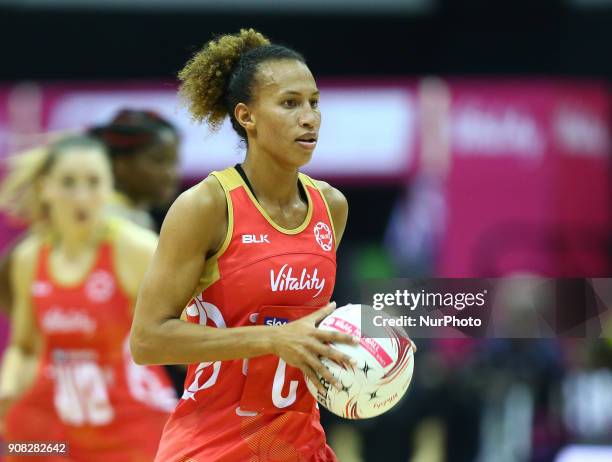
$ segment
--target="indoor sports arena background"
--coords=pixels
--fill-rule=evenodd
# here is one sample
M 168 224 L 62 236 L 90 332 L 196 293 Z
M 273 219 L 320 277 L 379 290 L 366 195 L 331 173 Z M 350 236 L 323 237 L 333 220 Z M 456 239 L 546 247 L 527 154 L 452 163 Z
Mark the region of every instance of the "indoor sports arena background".
M 338 281 L 334 298 L 342 305 L 358 298 L 360 281 L 367 278 L 416 277 L 501 277 L 519 275 L 610 278 L 612 270 L 612 173 L 611 154 L 612 0 L 544 0 L 540 1 L 428 0 L 225 1 L 199 0 L 0 0 L 0 155 L 5 156 L 34 145 L 42 133 L 80 130 L 109 120 L 120 108 L 154 109 L 178 126 L 181 133 L 180 161 L 183 187 L 190 187 L 213 170 L 242 161 L 243 151 L 228 124 L 215 135 L 192 123 L 176 97 L 175 74 L 189 56 L 215 33 L 233 32 L 248 26 L 303 52 L 320 86 L 323 121 L 318 148 L 306 172 L 343 190 L 350 204 L 349 222 L 338 256 Z M 612 328 L 600 339 L 461 339 L 418 341 L 414 378 L 408 395 L 397 409 L 377 419 L 353 422 L 323 415 L 329 438 L 341 461 L 483 462 L 612 461 Z M 22 232 L 20 224 L 0 217 L 0 241 L 3 248 Z M 4 344 L 9 336 L 7 320 L 2 318 L 0 340 Z M 162 221 L 165 210 L 156 210 L 156 217 Z

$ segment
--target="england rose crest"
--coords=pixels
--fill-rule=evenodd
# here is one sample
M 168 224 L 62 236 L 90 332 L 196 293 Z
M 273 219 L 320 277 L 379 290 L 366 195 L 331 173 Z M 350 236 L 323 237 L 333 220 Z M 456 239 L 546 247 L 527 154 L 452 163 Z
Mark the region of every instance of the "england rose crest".
M 332 232 L 330 228 L 326 223 L 319 221 L 314 227 L 314 232 L 315 238 L 317 242 L 321 247 L 325 251 L 331 251 L 333 244 L 333 237 Z
M 97 270 L 90 275 L 86 284 L 85 289 L 88 298 L 97 303 L 103 303 L 109 300 L 113 296 L 115 289 L 115 284 L 113 278 L 107 271 L 101 270 Z

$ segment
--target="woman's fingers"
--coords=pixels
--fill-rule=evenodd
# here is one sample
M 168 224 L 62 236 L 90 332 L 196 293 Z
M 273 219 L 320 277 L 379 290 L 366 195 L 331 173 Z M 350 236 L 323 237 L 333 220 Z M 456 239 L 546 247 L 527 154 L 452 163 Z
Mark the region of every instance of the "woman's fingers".
M 327 394 L 327 389 L 319 379 L 316 373 L 308 364 L 304 364 L 304 365 L 301 369 L 305 376 L 307 376 L 310 381 L 314 384 L 320 394 L 325 395 Z
M 325 330 L 317 329 L 314 334 L 320 341 L 328 343 L 337 343 L 352 344 L 354 345 L 359 343 L 359 338 L 351 335 L 335 331 L 329 331 Z
M 320 343 L 314 343 L 313 350 L 320 356 L 325 357 L 335 362 L 340 365 L 353 365 L 353 366 L 357 364 L 356 360 L 337 349 Z
M 335 310 L 336 306 L 336 302 L 331 302 L 324 307 L 305 317 L 304 319 L 309 321 L 316 325 Z
M 317 356 L 309 352 L 306 356 L 306 360 L 309 366 L 313 369 L 316 374 L 328 383 L 337 388 L 341 390 L 341 384 L 333 375 L 329 370 L 321 361 Z

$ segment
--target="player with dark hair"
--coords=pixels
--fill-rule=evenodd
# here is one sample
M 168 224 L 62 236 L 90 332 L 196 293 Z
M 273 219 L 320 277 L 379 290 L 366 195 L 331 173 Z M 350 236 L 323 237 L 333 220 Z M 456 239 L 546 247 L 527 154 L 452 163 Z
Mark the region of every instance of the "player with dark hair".
M 190 363 L 182 399 L 165 427 L 156 461 L 332 461 L 337 459 L 326 442 L 316 401 L 308 391 L 303 376 L 314 382 L 321 393 L 340 384 L 320 361 L 325 356 L 346 366 L 354 361 L 330 346 L 330 342 L 354 343 L 349 335 L 316 329 L 316 324 L 333 311 L 335 304 L 329 303 L 335 283 L 336 251 L 347 222 L 348 202 L 336 188 L 298 172 L 310 160 L 317 143 L 321 119 L 318 87 L 302 55 L 271 42 L 252 28 L 208 42 L 180 72 L 181 91 L 195 119 L 217 129 L 227 116 L 247 147 L 244 163 L 214 173 L 180 196 L 172 206 L 163 225 L 157 250 L 139 293 L 131 337 L 131 347 L 135 360 L 143 364 Z
M 154 111 L 145 110 L 121 109 L 108 124 L 89 128 L 88 133 L 104 143 L 111 158 L 115 185 L 115 190 L 108 209 L 111 214 L 124 216 L 134 222 L 150 229 L 156 228 L 149 212 L 152 207 L 166 207 L 175 197 L 178 185 L 178 147 L 180 139 L 177 127 Z

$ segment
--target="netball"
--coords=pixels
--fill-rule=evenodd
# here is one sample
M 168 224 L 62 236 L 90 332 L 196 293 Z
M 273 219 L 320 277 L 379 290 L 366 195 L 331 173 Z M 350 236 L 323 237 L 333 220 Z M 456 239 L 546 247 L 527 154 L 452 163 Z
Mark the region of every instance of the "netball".
M 327 391 L 326 395 L 318 392 L 313 383 L 307 379 L 308 388 L 320 404 L 336 415 L 349 419 L 366 419 L 380 415 L 390 410 L 399 402 L 406 392 L 412 379 L 414 364 L 414 356 L 410 341 L 402 329 L 390 328 L 384 330 L 385 337 L 370 337 L 362 329 L 361 322 L 362 310 L 372 310 L 370 306 L 351 304 L 339 308 L 321 322 L 319 328 L 325 330 L 346 333 L 361 338 L 358 345 L 337 344 L 333 346 L 356 360 L 357 364 L 345 367 L 325 358 L 321 361 L 341 383 L 341 389 L 335 388 L 323 381 Z

